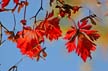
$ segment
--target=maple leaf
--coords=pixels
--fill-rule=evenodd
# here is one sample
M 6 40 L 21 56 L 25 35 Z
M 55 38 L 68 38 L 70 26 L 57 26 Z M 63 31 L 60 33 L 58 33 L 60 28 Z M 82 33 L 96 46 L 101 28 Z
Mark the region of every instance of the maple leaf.
M 46 26 L 46 37 L 50 39 L 50 40 L 57 39 L 59 39 L 57 38 L 61 36 L 61 31 L 59 25 L 59 20 L 56 16 L 56 18 L 54 18 L 50 20 L 49 20 L 44 24 L 48 24 Z M 52 31 L 53 31 L 53 32 L 52 33 Z
M 9 4 L 10 0 L 2 0 L 1 6 L 3 10 L 8 4 Z M 14 2 L 14 3 L 18 4 L 19 2 L 19 0 L 13 0 Z
M 70 41 L 66 43 L 66 47 L 69 53 L 75 50 L 76 48 L 76 43 L 75 45 L 76 39 L 72 40 L 74 41 Z
M 9 4 L 10 0 L 2 0 L 1 6 L 3 10 L 8 4 Z
M 23 30 L 18 32 L 17 35 L 18 36 L 20 37 L 18 38 L 17 38 L 16 42 L 17 46 L 20 50 L 22 53 L 23 54 L 29 56 L 31 58 L 36 58 L 38 62 L 40 56 L 40 52 L 42 49 L 41 45 L 40 44 L 45 41 L 44 40 L 43 36 L 45 32 L 43 31 L 45 30 L 42 30 L 39 28 L 32 29 L 32 28 L 28 26 L 24 26 Z M 45 55 L 45 51 L 43 57 L 47 57 Z
M 64 38 L 65 39 L 70 40 L 66 43 L 66 47 L 68 51 L 68 52 L 72 52 L 72 51 L 76 50 L 76 52 L 78 55 L 79 56 L 83 59 L 84 62 L 86 62 L 87 57 L 93 58 L 91 56 L 91 51 L 94 51 L 96 48 L 95 42 L 94 44 L 93 41 L 98 39 L 100 36 L 97 32 L 96 30 L 91 30 L 92 26 L 92 25 L 86 23 L 89 21 L 85 20 L 83 21 L 81 22 L 83 23 L 78 22 L 78 28 L 74 27 L 72 27 L 72 28 L 68 30 Z M 76 42 L 77 41 L 79 42 Z
M 86 62 L 87 57 L 91 57 L 89 58 L 92 59 L 91 55 L 91 51 L 94 51 L 96 49 L 96 45 L 88 39 L 87 40 L 87 36 L 86 38 L 84 34 L 79 34 L 78 37 L 78 42 L 76 52 L 78 55 L 78 56 L 82 56 L 81 57 L 85 63 Z
M 45 20 L 41 22 L 39 27 L 42 27 L 45 31 L 45 35 L 48 39 L 52 41 L 53 40 L 55 39 L 56 41 L 62 34 L 62 33 L 60 29 L 59 24 L 60 19 L 57 17 L 53 17 L 53 12 L 51 12 L 51 13 L 46 15 L 46 19 Z

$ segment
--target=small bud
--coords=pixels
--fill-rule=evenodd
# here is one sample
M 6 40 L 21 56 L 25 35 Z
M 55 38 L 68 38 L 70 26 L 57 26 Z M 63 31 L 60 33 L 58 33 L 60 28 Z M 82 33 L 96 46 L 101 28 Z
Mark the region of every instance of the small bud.
M 24 19 L 20 21 L 22 24 L 22 25 L 26 25 L 26 22 L 28 22 Z

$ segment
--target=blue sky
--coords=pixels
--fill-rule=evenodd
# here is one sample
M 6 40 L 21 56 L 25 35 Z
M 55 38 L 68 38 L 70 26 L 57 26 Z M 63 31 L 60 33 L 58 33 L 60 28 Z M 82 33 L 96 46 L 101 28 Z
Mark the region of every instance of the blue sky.
M 59 41 L 48 42 L 50 41 L 46 40 L 44 45 L 42 45 L 47 47 L 46 51 L 48 54 L 48 55 L 45 60 L 40 59 L 40 61 L 38 62 L 27 57 L 26 56 L 20 64 L 18 64 L 18 71 L 81 71 L 81 67 L 85 64 L 90 64 L 91 68 L 91 71 L 108 71 L 108 55 L 103 56 L 104 54 L 104 53 L 101 46 L 97 46 L 97 50 L 94 52 L 92 54 L 93 59 L 91 60 L 89 60 L 89 57 L 86 63 L 84 63 L 80 57 L 75 54 L 75 52 L 68 54 L 66 49 L 65 46 L 65 41 L 61 39 L 57 40 Z M 20 60 L 23 56 L 20 52 L 18 48 L 17 49 L 16 44 L 12 43 L 13 42 L 7 40 L 4 44 L 0 46 L 0 62 L 1 66 L 0 67 L 0 71 L 8 71 L 8 69 Z M 30 19 L 34 14 L 35 16 L 36 11 L 39 9 L 40 5 L 40 0 L 29 0 L 29 5 L 27 9 L 27 15 L 26 19 L 28 20 L 28 24 L 31 24 L 33 20 L 30 20 Z M 5 13 L 0 13 L 0 20 L 3 24 L 5 26 L 10 30 L 12 30 L 13 23 L 13 17 L 11 13 L 9 12 L 3 12 Z M 39 19 L 43 19 L 45 15 L 45 13 L 48 9 L 48 1 L 45 0 L 43 4 L 44 10 L 39 13 L 38 17 Z M 16 30 L 20 30 L 21 28 L 20 22 L 19 22 L 23 17 L 23 9 L 18 15 L 16 11 L 15 13 L 17 18 L 17 25 Z M 7 38 L 4 33 L 3 36 L 4 34 L 3 39 L 5 40 Z M 10 8 L 11 6 L 13 4 L 10 4 Z M 108 53 L 108 52 L 106 52 L 107 55 Z M 108 51 L 108 49 L 106 50 Z

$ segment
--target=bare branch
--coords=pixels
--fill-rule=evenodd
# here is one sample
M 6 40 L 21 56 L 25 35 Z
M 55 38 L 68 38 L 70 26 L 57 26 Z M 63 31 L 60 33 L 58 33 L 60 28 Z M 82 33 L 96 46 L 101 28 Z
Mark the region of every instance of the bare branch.
M 13 66 L 7 71 L 17 71 L 17 66 Z
M 24 21 L 26 17 L 26 12 L 27 6 L 25 4 L 24 15 Z M 27 2 L 27 0 L 26 0 L 26 4 Z
M 17 65 L 22 62 L 25 57 L 25 56 L 21 58 L 15 65 L 8 69 L 10 70 L 7 71 L 17 71 Z
M 14 12 L 13 14 L 14 20 L 14 24 L 13 31 L 15 31 L 16 24 L 16 20 Z
M 41 0 L 41 5 L 38 11 L 36 12 L 35 16 L 34 16 L 31 18 L 29 19 L 35 18 L 35 21 L 34 21 L 36 24 L 36 18 L 40 11 L 43 10 L 42 4 L 43 6 L 43 0 Z
M 0 21 L 0 46 L 2 42 L 2 26 Z
M 3 25 L 2 25 L 1 21 L 0 24 L 7 32 L 9 30 Z

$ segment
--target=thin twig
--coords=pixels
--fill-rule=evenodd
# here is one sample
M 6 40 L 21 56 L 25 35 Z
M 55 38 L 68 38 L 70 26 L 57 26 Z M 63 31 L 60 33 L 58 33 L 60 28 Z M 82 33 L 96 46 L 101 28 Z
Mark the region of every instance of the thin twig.
M 12 11 L 12 9 L 0 9 L 0 12 L 8 11 Z
M 25 57 L 25 56 L 21 58 L 14 66 L 18 66 L 17 65 L 22 62 Z
M 29 19 L 35 18 L 35 24 L 36 22 L 36 18 L 40 11 L 43 10 L 42 4 L 43 6 L 43 0 L 41 0 L 41 5 L 39 9 L 36 13 L 35 16 L 34 16 L 31 18 Z
M 24 15 L 24 21 L 26 17 L 26 12 L 27 6 L 25 4 Z M 27 0 L 26 1 L 27 3 Z
M 104 24 L 103 19 L 96 15 L 92 10 L 87 7 L 81 7 L 89 10 L 89 16 L 91 12 L 92 14 L 95 14 L 96 16 L 95 18 L 96 20 Z M 99 18 L 97 19 L 97 18 Z M 99 20 L 98 20 L 99 19 Z
M 0 24 L 7 32 L 9 30 L 3 25 L 2 25 L 1 21 Z
M 2 25 L 0 23 L 0 46 L 2 43 Z
M 2 42 L 2 27 L 6 29 L 8 32 L 8 29 L 3 26 L 1 22 L 0 23 L 0 45 L 4 43 L 6 40 L 3 40 Z
M 13 14 L 14 20 L 14 24 L 13 31 L 15 31 L 16 23 L 16 18 L 14 12 Z
M 12 10 L 12 12 L 14 12 L 18 6 L 19 4 L 20 3 L 16 4 Z
M 8 71 L 17 71 L 17 65 L 22 62 L 25 57 L 26 56 L 23 57 L 14 65 L 10 68 L 9 69 Z
M 17 66 L 13 66 L 7 71 L 17 71 Z

